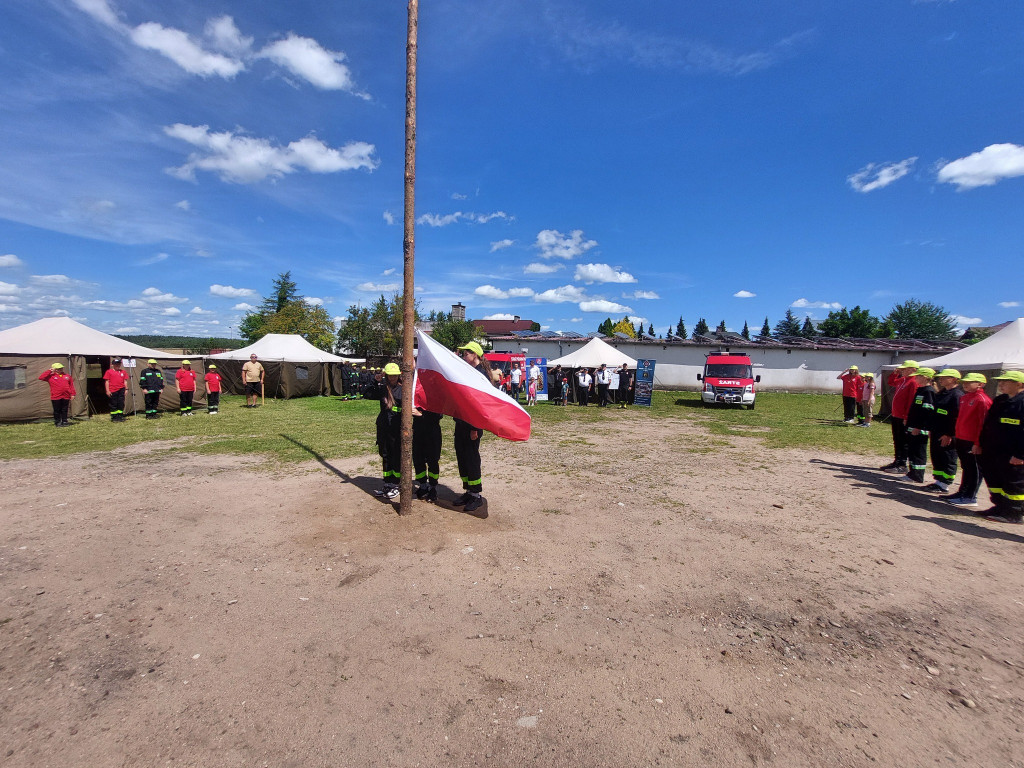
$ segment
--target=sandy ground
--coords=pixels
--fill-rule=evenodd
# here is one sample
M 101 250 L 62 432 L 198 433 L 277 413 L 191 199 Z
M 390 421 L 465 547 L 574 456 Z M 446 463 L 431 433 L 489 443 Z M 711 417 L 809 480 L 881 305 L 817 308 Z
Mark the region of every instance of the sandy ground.
M 779 765 L 1024 766 L 1021 530 L 959 516 L 869 467 L 880 462 L 862 457 L 763 451 L 755 438 L 711 438 L 690 421 L 655 425 L 630 413 L 609 412 L 606 424 L 537 436 L 527 444 L 484 442 L 486 521 L 421 502 L 405 518 L 367 492 L 377 484 L 375 456 L 272 470 L 247 458 L 190 456 L 181 446 L 0 464 L 0 766 L 522 766 Z

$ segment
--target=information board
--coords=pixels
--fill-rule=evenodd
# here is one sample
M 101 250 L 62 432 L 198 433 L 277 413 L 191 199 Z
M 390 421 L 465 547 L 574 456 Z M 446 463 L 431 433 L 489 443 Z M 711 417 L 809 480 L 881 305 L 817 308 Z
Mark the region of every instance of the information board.
M 651 407 L 651 403 L 654 383 L 655 360 L 646 359 L 637 361 L 634 401 L 634 405 Z

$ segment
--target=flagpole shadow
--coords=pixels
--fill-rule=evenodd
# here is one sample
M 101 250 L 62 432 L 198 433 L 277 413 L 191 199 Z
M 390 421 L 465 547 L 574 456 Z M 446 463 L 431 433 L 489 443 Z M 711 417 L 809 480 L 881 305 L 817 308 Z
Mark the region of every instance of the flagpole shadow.
M 280 436 L 307 452 L 320 464 L 346 483 L 351 484 L 375 498 L 373 492 L 380 482 L 379 478 L 374 478 L 363 476 L 354 477 L 334 466 L 322 455 L 309 446 L 286 434 L 279 433 Z

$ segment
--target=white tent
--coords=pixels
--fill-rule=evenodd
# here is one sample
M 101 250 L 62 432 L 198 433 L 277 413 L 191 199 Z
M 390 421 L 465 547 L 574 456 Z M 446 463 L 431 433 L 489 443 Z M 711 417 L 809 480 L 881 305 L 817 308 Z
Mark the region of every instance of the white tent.
M 936 358 L 920 361 L 920 365 L 938 370 L 942 368 L 955 368 L 964 373 L 975 371 L 1024 370 L 1024 318 L 1018 318 L 997 332 L 977 343 Z
M 130 358 L 167 358 L 166 353 L 144 347 L 91 328 L 66 317 L 54 317 L 43 319 L 0 332 L 0 354 L 27 355 L 48 355 L 58 357 L 71 355 L 92 356 L 116 356 Z
M 566 368 L 597 367 L 603 364 L 613 368 L 618 367 L 625 363 L 631 368 L 635 369 L 637 361 L 598 338 L 593 338 L 587 344 L 575 351 L 560 358 L 548 361 L 549 369 L 557 364 Z
M 243 348 L 208 356 L 212 360 L 227 360 L 248 361 L 253 353 L 262 361 L 315 362 L 346 362 L 345 358 L 318 349 L 301 336 L 296 334 L 267 334 L 249 346 Z

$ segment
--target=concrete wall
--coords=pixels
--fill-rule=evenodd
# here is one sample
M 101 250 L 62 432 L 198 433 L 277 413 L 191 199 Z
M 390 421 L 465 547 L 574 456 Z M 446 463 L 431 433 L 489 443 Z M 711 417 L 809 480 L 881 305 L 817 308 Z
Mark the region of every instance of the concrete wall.
M 716 350 L 750 354 L 755 374 L 762 377 L 759 390 L 832 393 L 841 391 L 841 383 L 836 377 L 850 365 L 856 365 L 864 372 L 870 371 L 881 377 L 881 366 L 897 363 L 920 353 L 894 353 L 890 351 L 865 351 L 794 349 L 754 346 L 750 347 L 644 343 L 622 341 L 611 345 L 635 359 L 656 359 L 655 386 L 664 389 L 698 389 L 697 373 L 702 373 L 706 355 Z M 518 352 L 555 359 L 582 347 L 590 340 L 545 340 L 529 339 L 522 342 L 499 340 L 493 342 L 495 351 Z M 925 358 L 936 353 L 924 353 Z

